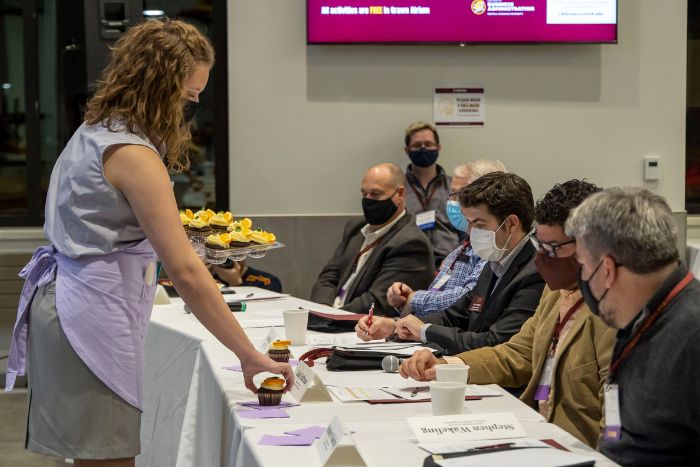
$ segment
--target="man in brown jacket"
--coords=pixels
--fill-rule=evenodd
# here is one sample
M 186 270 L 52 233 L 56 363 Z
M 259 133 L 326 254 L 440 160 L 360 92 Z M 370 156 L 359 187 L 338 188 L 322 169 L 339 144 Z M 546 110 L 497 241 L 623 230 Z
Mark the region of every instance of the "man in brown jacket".
M 580 180 L 572 180 L 552 188 L 536 205 L 535 218 L 538 223 L 536 235 L 530 238 L 538 251 L 535 263 L 547 284 L 536 312 L 508 342 L 492 347 L 486 347 L 438 360 L 428 351 L 420 351 L 412 358 L 404 361 L 401 368 L 401 376 L 424 380 L 435 379 L 435 364 L 453 363 L 470 365 L 470 383 L 481 384 L 495 383 L 507 387 L 527 386 L 521 397 L 522 401 L 536 409 L 549 421 L 564 429 L 592 447 L 596 447 L 603 425 L 604 386 L 612 351 L 614 332 L 587 309 L 577 285 L 578 264 L 575 258 L 575 240 L 565 235 L 564 225 L 570 211 L 577 206 L 589 195 L 600 190 L 594 185 Z

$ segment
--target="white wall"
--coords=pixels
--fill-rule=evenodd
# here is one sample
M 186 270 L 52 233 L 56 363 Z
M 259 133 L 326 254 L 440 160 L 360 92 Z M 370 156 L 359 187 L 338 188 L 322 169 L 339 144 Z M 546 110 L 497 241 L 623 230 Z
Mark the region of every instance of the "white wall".
M 231 208 L 238 214 L 267 215 L 360 213 L 359 182 L 363 169 L 379 161 L 407 162 L 402 152 L 403 128 L 415 119 L 432 120 L 432 92 L 435 87 L 485 86 L 487 94 L 487 122 L 484 128 L 442 130 L 443 150 L 440 161 L 449 171 L 463 161 L 479 157 L 499 158 L 530 182 L 537 198 L 557 182 L 581 176 L 601 185 L 642 185 L 642 156 L 653 153 L 662 157 L 662 181 L 648 186 L 666 197 L 674 210 L 684 210 L 686 37 L 687 0 L 664 0 L 662 10 L 658 0 L 620 0 L 618 45 L 458 46 L 306 46 L 304 0 L 234 0 L 229 2 L 229 40 L 231 175 Z

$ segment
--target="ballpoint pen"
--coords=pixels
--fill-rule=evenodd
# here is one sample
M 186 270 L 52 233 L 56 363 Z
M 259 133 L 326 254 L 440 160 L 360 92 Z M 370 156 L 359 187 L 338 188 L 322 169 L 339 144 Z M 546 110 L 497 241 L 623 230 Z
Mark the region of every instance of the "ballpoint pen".
M 369 316 L 367 322 L 368 331 L 366 331 L 365 338 L 368 337 L 369 332 L 369 328 L 372 326 L 373 322 L 373 317 L 375 304 L 372 301 L 368 314 Z

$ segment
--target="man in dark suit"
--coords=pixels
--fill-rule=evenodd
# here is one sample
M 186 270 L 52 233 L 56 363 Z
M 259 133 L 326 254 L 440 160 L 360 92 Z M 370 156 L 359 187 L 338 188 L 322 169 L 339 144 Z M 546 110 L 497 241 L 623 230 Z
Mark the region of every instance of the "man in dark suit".
M 357 313 L 367 313 L 372 303 L 375 303 L 375 313 L 393 316 L 399 314 L 386 303 L 386 290 L 393 282 L 402 281 L 417 289 L 427 287 L 434 275 L 434 260 L 432 248 L 427 239 L 417 227 L 411 216 L 405 209 L 405 198 L 404 175 L 395 164 L 380 164 L 369 169 L 363 177 L 361 189 L 364 220 L 348 222 L 342 240 L 328 264 L 324 267 L 311 291 L 311 300 Z
M 359 336 L 364 339 L 381 339 L 396 333 L 400 338 L 438 344 L 450 355 L 485 346 L 492 346 L 507 341 L 535 311 L 544 287 L 544 281 L 534 266 L 535 249 L 528 239 L 528 234 L 532 227 L 534 203 L 530 187 L 525 180 L 515 174 L 495 172 L 481 177 L 461 192 L 460 199 L 463 213 L 469 222 L 470 241 L 476 253 L 490 263 L 483 270 L 474 289 L 445 310 L 419 319 L 411 314 L 399 320 L 378 318 L 368 329 L 366 319 L 361 319 L 356 328 Z

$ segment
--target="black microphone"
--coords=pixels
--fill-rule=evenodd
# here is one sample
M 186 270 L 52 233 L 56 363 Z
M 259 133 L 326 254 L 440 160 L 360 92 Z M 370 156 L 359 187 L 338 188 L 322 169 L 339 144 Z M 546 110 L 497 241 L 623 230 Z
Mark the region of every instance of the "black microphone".
M 385 372 L 390 373 L 395 373 L 399 371 L 399 368 L 403 360 L 393 355 L 386 355 L 382 360 L 382 367 Z

